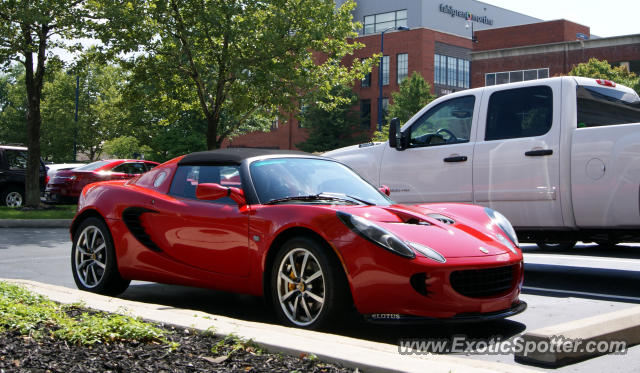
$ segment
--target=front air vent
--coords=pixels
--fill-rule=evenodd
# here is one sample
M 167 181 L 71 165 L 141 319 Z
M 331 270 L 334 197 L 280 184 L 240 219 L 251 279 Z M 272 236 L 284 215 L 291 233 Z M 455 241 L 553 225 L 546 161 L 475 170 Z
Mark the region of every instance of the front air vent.
M 140 220 L 140 216 L 145 213 L 157 213 L 157 211 L 141 207 L 129 207 L 123 211 L 122 218 L 124 223 L 135 238 L 146 247 L 153 251 L 158 252 L 162 251 L 153 241 L 142 225 Z
M 431 293 L 428 289 L 427 280 L 429 276 L 425 273 L 416 273 L 410 277 L 410 283 L 414 290 L 423 296 L 427 296 Z
M 450 276 L 450 283 L 455 291 L 467 297 L 477 298 L 495 296 L 503 294 L 511 290 L 515 283 L 514 279 L 515 271 L 515 266 L 506 266 L 483 269 L 461 270 L 452 272 Z
M 437 220 L 443 223 L 448 225 L 452 225 L 456 222 L 452 219 L 446 216 L 440 214 L 434 213 L 431 214 L 428 214 L 428 216 Z

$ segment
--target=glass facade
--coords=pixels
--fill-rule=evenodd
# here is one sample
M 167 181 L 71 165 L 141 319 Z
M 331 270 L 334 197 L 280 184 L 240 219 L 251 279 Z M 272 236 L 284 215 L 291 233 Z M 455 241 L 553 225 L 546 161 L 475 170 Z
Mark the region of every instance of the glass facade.
M 470 84 L 470 61 L 448 56 L 436 54 L 434 56 L 434 84 L 453 86 L 451 87 L 469 88 Z
M 407 77 L 408 73 L 408 55 L 407 53 L 397 54 L 397 83 L 400 84 Z
M 364 27 L 363 32 L 365 35 L 383 32 L 387 29 L 397 27 L 407 27 L 407 11 L 406 9 L 400 10 L 372 15 L 364 16 Z
M 502 72 L 489 73 L 485 74 L 485 86 L 489 86 L 493 85 L 532 80 L 548 78 L 549 76 L 549 68 L 540 68 L 538 69 L 518 70 L 514 71 Z
M 388 85 L 389 83 L 389 56 L 383 56 L 382 71 L 382 81 L 383 85 Z

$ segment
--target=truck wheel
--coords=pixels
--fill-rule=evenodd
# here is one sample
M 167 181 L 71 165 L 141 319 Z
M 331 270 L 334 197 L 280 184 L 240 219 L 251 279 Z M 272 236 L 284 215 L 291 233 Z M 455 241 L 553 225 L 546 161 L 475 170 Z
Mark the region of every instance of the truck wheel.
M 24 201 L 24 190 L 17 186 L 10 186 L 5 188 L 0 195 L 0 203 L 5 206 L 14 208 L 21 207 Z
M 536 244 L 540 249 L 547 250 L 569 250 L 573 248 L 577 242 L 578 241 L 562 241 L 560 242 L 555 243 L 547 242 L 536 242 Z

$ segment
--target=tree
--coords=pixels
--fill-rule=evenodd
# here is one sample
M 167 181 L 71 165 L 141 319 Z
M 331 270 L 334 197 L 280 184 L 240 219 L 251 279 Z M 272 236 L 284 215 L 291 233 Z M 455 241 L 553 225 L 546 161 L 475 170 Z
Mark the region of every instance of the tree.
M 147 146 L 143 145 L 141 146 L 139 141 L 135 137 L 129 136 L 122 136 L 104 142 L 103 148 L 104 152 L 116 158 L 136 158 L 148 154 L 151 149 Z
M 26 144 L 26 132 L 24 129 L 24 122 L 27 110 L 25 85 L 24 82 L 24 67 L 16 65 L 9 69 L 7 73 L 0 76 L 0 141 L 4 144 Z
M 46 66 L 45 62 L 50 55 L 50 50 L 55 47 L 67 47 L 62 40 L 81 36 L 80 32 L 84 24 L 84 0 L 4 0 L 0 9 L 0 67 L 6 67 L 17 61 L 25 67 L 25 81 L 27 106 L 26 119 L 26 141 L 29 148 L 26 176 L 26 206 L 34 207 L 40 204 L 39 173 L 41 149 L 40 142 L 41 113 L 40 108 L 42 91 L 44 82 Z
M 333 0 L 253 0 L 231 1 L 169 0 L 94 0 L 98 16 L 107 21 L 94 23 L 102 40 L 113 54 L 134 53 L 129 62 L 134 70 L 133 78 L 157 86 L 164 94 L 151 99 L 188 110 L 198 108 L 207 124 L 207 149 L 219 148 L 224 139 L 244 131 L 243 126 L 252 123 L 261 128 L 266 127 L 280 110 L 293 111 L 302 99 L 313 101 L 315 96 L 327 96 L 333 99 L 321 102 L 325 107 L 336 106 L 342 99 L 329 96 L 332 87 L 361 78 L 374 61 L 355 59 L 351 66 L 344 66 L 340 62 L 362 44 L 353 41 L 358 25 L 352 22 L 351 11 L 356 4 L 351 0 L 338 7 Z
M 591 58 L 588 62 L 576 65 L 568 74 L 572 76 L 578 76 L 610 80 L 629 87 L 640 93 L 640 78 L 636 74 L 631 72 L 625 67 L 621 66 L 613 67 L 605 60 L 599 60 L 595 58 Z
M 403 80 L 397 92 L 391 93 L 392 103 L 389 107 L 388 118 L 399 118 L 401 126 L 407 121 L 416 113 L 426 105 L 435 99 L 435 95 L 431 93 L 431 86 L 422 76 L 419 72 L 414 71 L 408 79 Z M 387 124 L 379 131 L 374 132 L 371 141 L 387 141 L 389 136 L 389 125 Z
M 317 104 L 305 107 L 300 116 L 300 124 L 304 127 L 309 129 L 309 135 L 306 141 L 295 145 L 300 149 L 309 152 L 322 152 L 366 141 L 367 137 L 368 129 L 361 126 L 360 112 L 354 110 L 353 106 L 358 102 L 358 96 L 347 86 L 338 86 L 331 91 L 332 96 L 344 98 L 343 103 L 330 109 Z

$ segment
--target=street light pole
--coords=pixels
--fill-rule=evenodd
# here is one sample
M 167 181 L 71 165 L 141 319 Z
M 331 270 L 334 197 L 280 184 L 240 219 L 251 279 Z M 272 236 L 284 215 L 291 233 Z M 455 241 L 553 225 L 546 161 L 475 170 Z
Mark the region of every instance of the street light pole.
M 381 54 L 379 68 L 379 77 L 378 82 L 379 88 L 378 107 L 377 126 L 377 130 L 380 131 L 382 130 L 383 122 L 383 109 L 382 105 L 383 95 L 383 73 L 384 51 L 384 33 L 391 30 L 401 30 L 403 31 L 410 30 L 410 28 L 405 26 L 401 26 L 395 27 L 396 26 L 385 29 L 381 33 L 381 47 L 380 52 Z
M 78 115 L 79 93 L 79 75 L 76 75 L 76 86 L 75 107 L 75 126 L 74 137 L 73 154 L 73 158 L 74 164 L 77 160 L 77 143 L 78 121 Z

